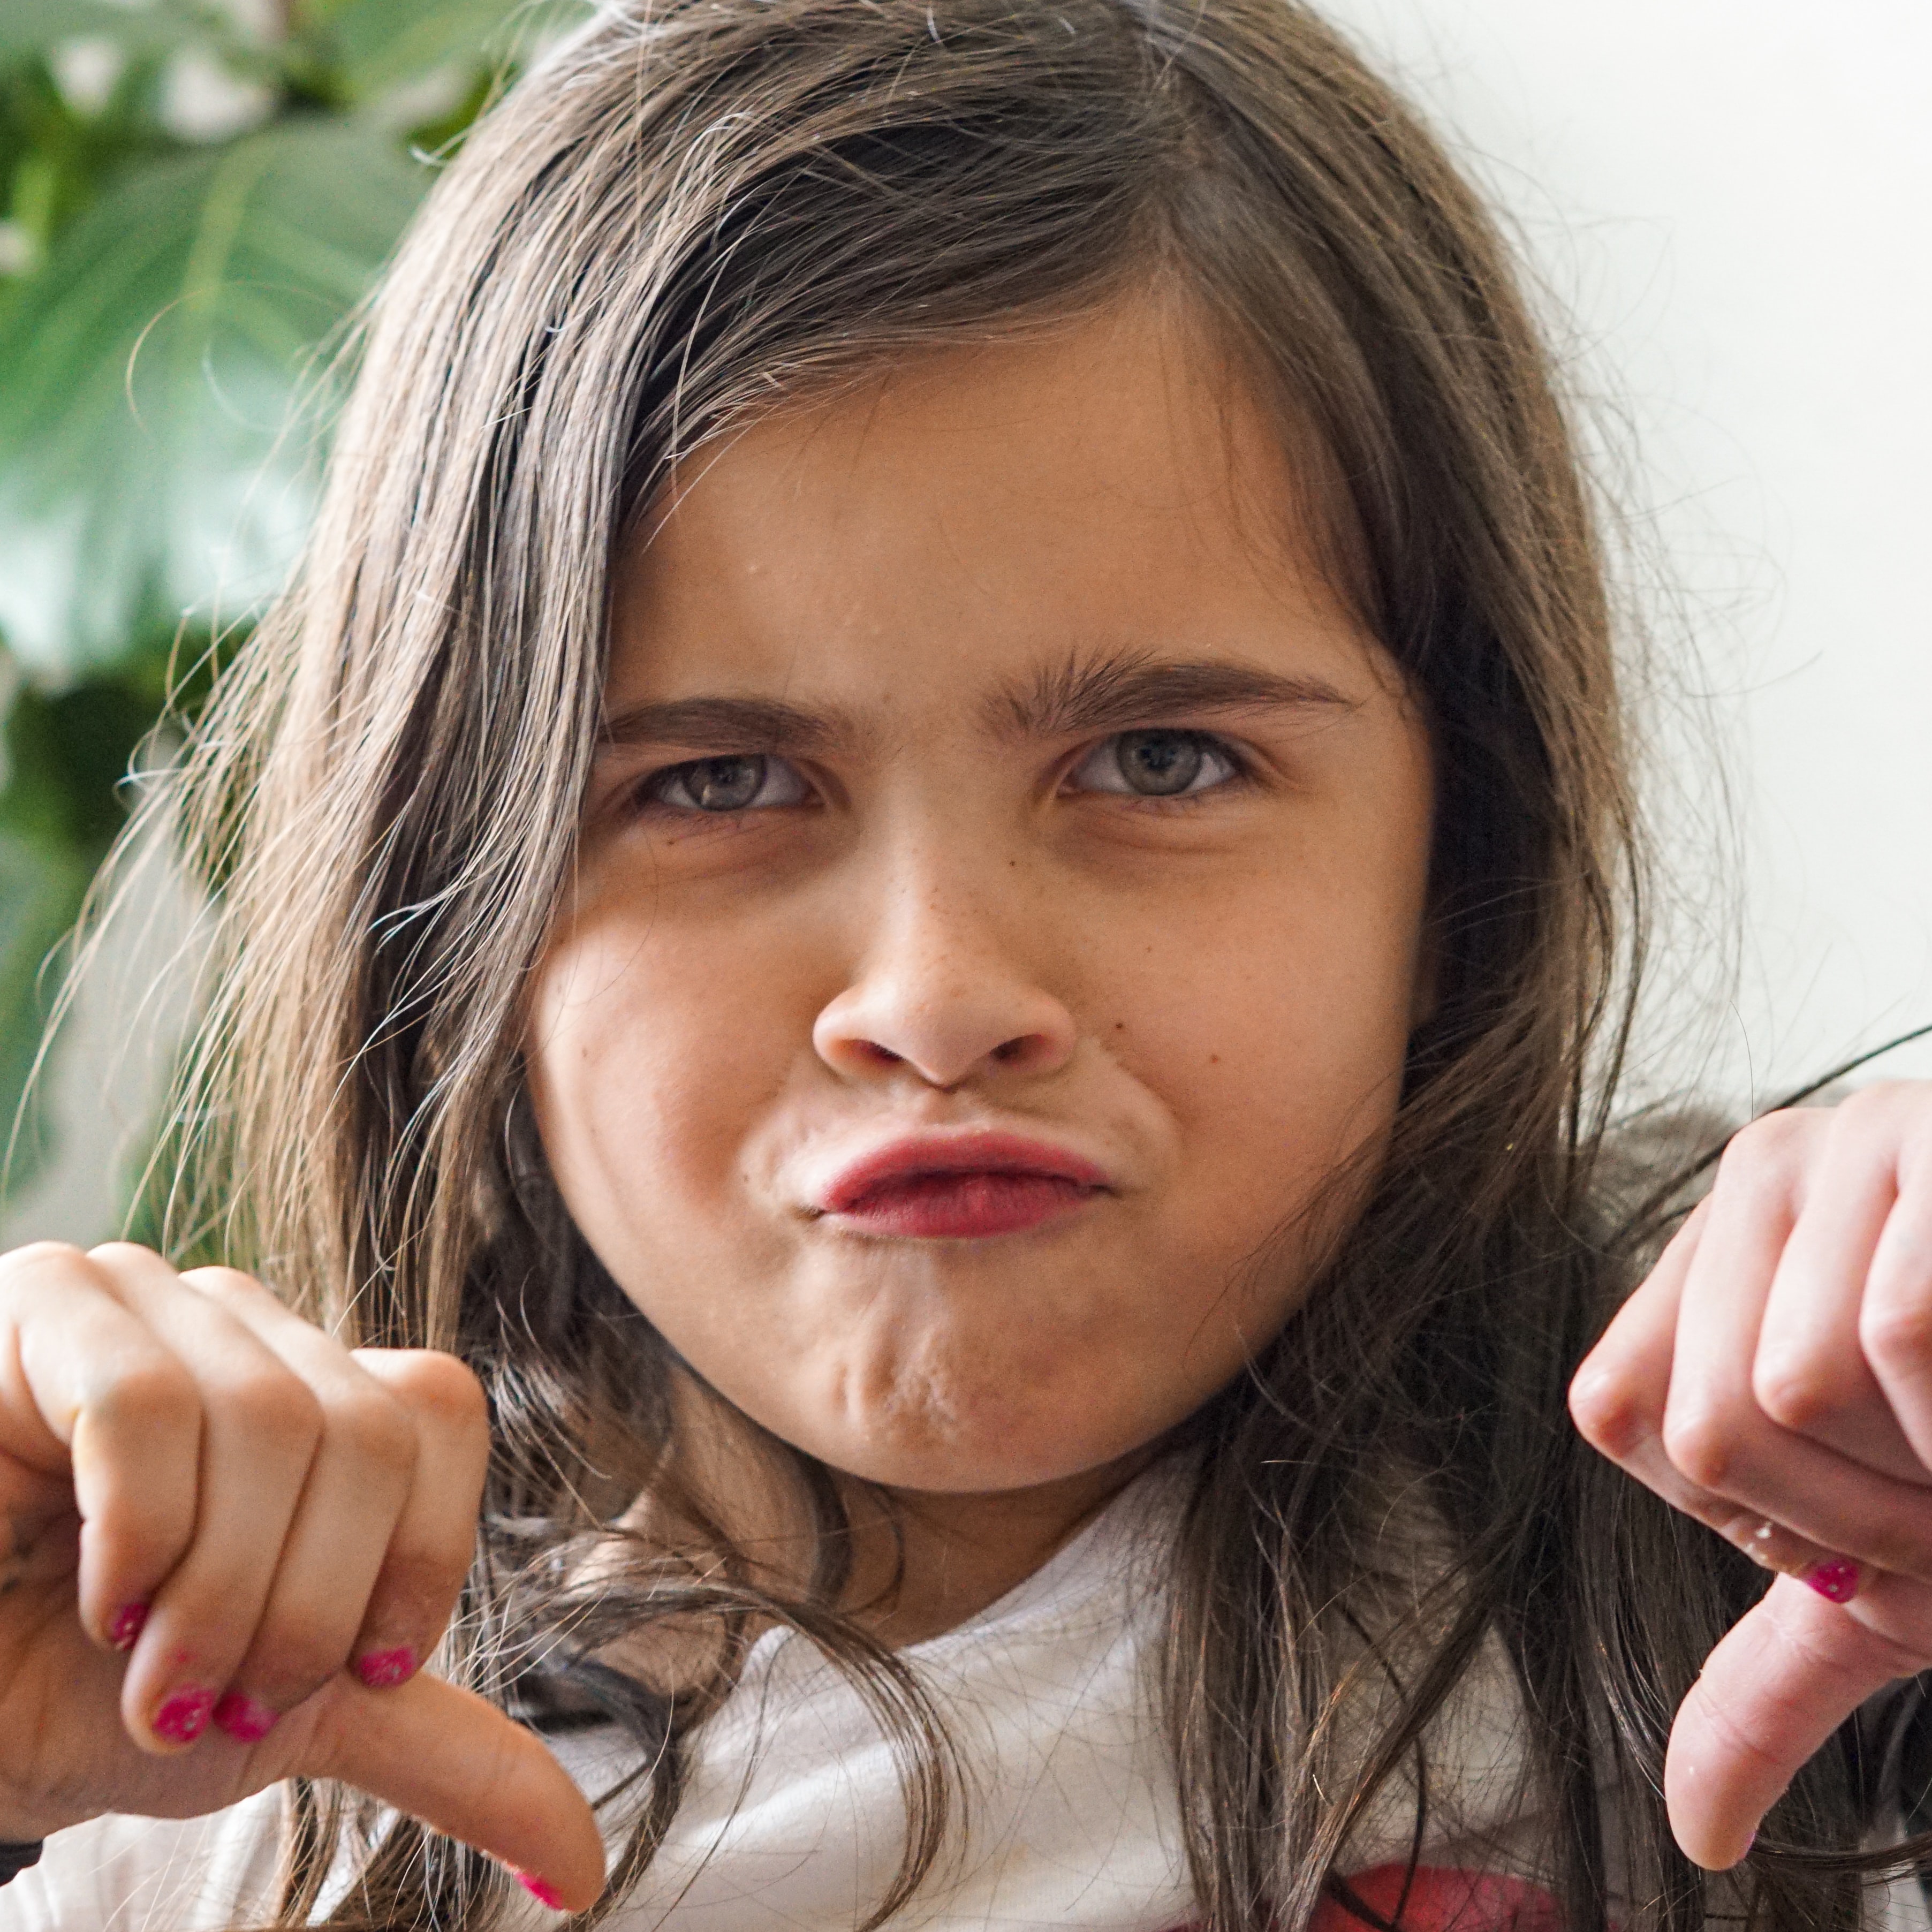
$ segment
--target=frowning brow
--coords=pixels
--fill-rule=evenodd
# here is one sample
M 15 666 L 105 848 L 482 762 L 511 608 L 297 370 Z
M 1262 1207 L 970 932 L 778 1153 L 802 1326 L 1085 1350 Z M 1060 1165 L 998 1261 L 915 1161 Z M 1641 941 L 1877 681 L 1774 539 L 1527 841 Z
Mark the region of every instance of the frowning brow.
M 617 712 L 606 720 L 598 740 L 600 752 L 646 744 L 688 748 L 714 754 L 766 754 L 827 757 L 850 748 L 861 735 L 852 719 L 841 712 L 811 712 L 779 700 L 747 698 L 707 697 L 642 704 Z
M 998 691 L 987 699 L 983 715 L 988 727 L 999 737 L 1064 737 L 1130 729 L 1204 712 L 1312 707 L 1353 708 L 1353 702 L 1330 682 L 1311 676 L 1291 676 L 1244 665 L 1202 662 L 1162 662 L 1142 658 L 1109 657 L 1044 670 L 1028 684 Z M 710 755 L 761 754 L 823 758 L 850 755 L 873 736 L 848 712 L 808 710 L 775 699 L 716 696 L 641 703 L 614 712 L 599 731 L 600 753 L 646 745 L 685 749 Z
M 988 722 L 1000 734 L 1057 737 L 1114 732 L 1154 724 L 1201 712 L 1316 707 L 1354 708 L 1354 702 L 1327 680 L 1312 676 L 1288 676 L 1250 666 L 1211 662 L 1161 662 L 1135 657 L 1110 657 L 1069 664 L 1042 674 L 1029 684 L 1002 692 L 990 702 Z

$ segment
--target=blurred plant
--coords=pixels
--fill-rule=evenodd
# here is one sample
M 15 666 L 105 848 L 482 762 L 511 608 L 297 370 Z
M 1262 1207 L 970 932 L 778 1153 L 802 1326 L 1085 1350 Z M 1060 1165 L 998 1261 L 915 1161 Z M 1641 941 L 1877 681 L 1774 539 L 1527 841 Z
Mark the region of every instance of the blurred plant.
M 44 966 L 124 818 L 117 788 L 170 698 L 188 708 L 286 568 L 310 513 L 327 416 L 327 358 L 433 176 L 520 52 L 580 16 L 583 0 L 0 0 L 0 1143 L 12 1122 L 55 989 Z M 13 1186 L 49 1151 L 44 1108 L 15 1146 Z

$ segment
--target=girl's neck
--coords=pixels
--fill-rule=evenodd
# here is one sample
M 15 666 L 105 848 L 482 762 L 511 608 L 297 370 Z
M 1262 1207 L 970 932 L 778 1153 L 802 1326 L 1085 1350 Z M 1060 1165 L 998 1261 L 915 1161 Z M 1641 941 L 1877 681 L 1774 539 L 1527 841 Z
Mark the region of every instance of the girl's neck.
M 895 1648 L 945 1634 L 985 1610 L 1034 1574 L 1156 1458 L 1156 1443 L 1095 1468 L 1019 1490 L 964 1493 L 892 1490 L 834 1473 L 849 1527 L 850 1560 L 839 1606 L 880 1640 Z M 675 1463 L 626 1515 L 626 1527 L 666 1546 L 688 1550 L 722 1534 L 787 1592 L 802 1590 L 815 1568 L 816 1538 L 782 1452 L 709 1391 L 688 1383 L 677 1390 Z
M 1042 1568 L 1151 1462 L 1156 1452 L 1150 1447 L 1106 1466 L 1023 1490 L 978 1495 L 884 1491 L 853 1482 L 843 1486 L 853 1539 L 853 1562 L 842 1606 L 887 1645 L 897 1648 L 950 1631 L 996 1602 Z

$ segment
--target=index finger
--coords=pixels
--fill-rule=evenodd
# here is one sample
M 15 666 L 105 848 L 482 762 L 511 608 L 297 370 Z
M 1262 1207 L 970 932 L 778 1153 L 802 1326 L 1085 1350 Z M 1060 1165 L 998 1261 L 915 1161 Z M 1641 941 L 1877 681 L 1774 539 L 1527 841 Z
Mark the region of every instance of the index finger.
M 196 1520 L 203 1417 L 193 1376 L 178 1357 L 113 1294 L 108 1268 L 98 1258 L 56 1244 L 40 1244 L 0 1260 L 0 1454 L 42 1476 L 70 1481 L 82 1527 L 78 1587 L 82 1621 L 98 1644 L 128 1648 L 149 1599 L 191 1541 Z

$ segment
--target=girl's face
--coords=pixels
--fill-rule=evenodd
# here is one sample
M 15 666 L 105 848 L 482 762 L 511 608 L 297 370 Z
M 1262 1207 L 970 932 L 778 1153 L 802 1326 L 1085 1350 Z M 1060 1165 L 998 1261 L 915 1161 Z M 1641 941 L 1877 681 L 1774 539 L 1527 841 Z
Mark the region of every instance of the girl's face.
M 945 352 L 830 404 L 776 416 L 692 462 L 621 574 L 601 744 L 574 890 L 537 974 L 528 1053 L 536 1116 L 562 1196 L 603 1263 L 699 1376 L 766 1428 L 836 1468 L 900 1490 L 1005 1492 L 1102 1468 L 1185 1418 L 1281 1326 L 1358 1192 L 1322 1184 L 1384 1144 L 1426 985 L 1421 950 L 1432 788 L 1426 732 L 1393 664 L 1330 590 L 1297 532 L 1298 476 L 1271 421 L 1195 332 L 1150 302 L 1126 304 L 1045 340 Z

